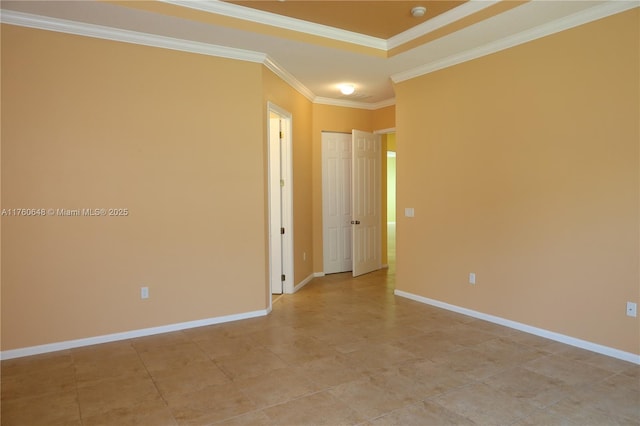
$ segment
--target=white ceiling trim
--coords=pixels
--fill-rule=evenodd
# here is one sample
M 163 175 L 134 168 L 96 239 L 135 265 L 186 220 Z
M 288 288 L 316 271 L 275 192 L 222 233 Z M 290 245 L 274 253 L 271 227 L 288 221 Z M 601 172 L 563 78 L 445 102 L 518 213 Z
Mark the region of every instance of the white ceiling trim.
M 260 63 L 264 63 L 266 59 L 266 54 L 253 51 L 173 38 L 169 37 L 91 24 L 36 15 L 2 9 L 0 16 L 0 22 L 7 24 L 84 36 L 155 47 L 239 60 Z
M 640 1 L 617 1 L 613 0 L 553 21 L 479 47 L 402 72 L 394 74 L 390 77 L 395 84 L 442 69 L 478 58 L 556 33 L 635 8 L 640 6 Z
M 480 11 L 493 5 L 500 2 L 497 0 L 469 0 L 469 1 L 429 20 L 388 39 L 387 42 L 387 49 L 392 49 L 436 30 Z
M 185 0 L 159 0 L 165 3 L 221 15 L 295 31 L 349 43 L 386 51 L 387 49 L 387 41 L 383 39 L 345 30 L 301 20 L 237 5 L 216 0 L 203 0 L 199 1 Z
M 371 110 L 375 110 L 389 106 L 395 105 L 395 98 L 389 99 L 375 103 L 368 103 L 348 100 L 342 99 L 337 99 L 322 97 L 315 97 L 312 103 L 336 106 L 352 108 Z
M 295 89 L 309 100 L 313 102 L 316 97 L 314 93 L 305 86 L 292 75 L 288 71 L 278 64 L 271 58 L 267 56 L 263 64 L 270 70 Z

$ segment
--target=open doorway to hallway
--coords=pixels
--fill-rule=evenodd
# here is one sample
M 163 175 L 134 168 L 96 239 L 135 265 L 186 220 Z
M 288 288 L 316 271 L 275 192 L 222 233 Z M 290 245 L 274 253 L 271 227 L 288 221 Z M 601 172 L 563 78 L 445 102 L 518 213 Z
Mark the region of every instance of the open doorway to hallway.
M 396 261 L 396 150 L 395 133 L 390 133 L 386 135 L 386 160 L 387 164 L 386 171 L 386 179 L 387 197 L 386 201 L 387 209 L 387 262 L 390 272 L 395 273 Z

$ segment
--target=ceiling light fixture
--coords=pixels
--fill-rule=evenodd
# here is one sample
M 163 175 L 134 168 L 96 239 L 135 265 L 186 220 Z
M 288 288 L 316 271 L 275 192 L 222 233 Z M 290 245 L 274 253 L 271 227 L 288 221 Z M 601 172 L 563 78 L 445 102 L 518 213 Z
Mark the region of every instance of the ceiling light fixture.
M 418 6 L 411 9 L 411 15 L 416 18 L 424 16 L 426 12 L 426 8 L 422 6 Z
M 354 93 L 355 89 L 355 86 L 352 84 L 342 84 L 338 86 L 342 94 L 346 95 L 350 95 Z

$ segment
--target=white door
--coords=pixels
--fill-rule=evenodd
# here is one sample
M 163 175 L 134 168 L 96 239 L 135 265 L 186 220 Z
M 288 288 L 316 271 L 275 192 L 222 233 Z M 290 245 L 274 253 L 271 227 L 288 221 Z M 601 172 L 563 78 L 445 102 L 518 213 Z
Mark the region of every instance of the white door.
M 282 197 L 281 184 L 281 142 L 280 117 L 274 113 L 270 113 L 269 122 L 269 203 L 270 225 L 270 274 L 271 290 L 272 294 L 283 294 L 282 265 L 282 205 L 281 201 Z
M 323 244 L 324 274 L 352 271 L 352 234 L 351 193 L 352 135 L 347 133 L 322 132 L 323 193 Z
M 293 293 L 293 237 L 292 214 L 292 186 L 291 141 L 291 115 L 273 104 L 268 104 L 269 115 L 268 119 L 269 183 L 269 268 L 270 286 L 272 294 Z
M 353 129 L 352 136 L 352 237 L 353 276 L 358 276 L 381 268 L 381 195 L 381 137 L 377 135 Z

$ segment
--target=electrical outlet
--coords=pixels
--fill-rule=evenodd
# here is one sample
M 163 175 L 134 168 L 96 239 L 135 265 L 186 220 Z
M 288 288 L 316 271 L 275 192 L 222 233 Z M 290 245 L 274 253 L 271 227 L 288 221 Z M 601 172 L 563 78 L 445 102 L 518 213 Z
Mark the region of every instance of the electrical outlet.
M 476 274 L 474 273 L 469 273 L 469 283 L 475 285 L 476 283 Z
M 141 287 L 140 295 L 141 299 L 148 299 L 149 297 L 149 288 L 145 286 L 146 287 Z
M 626 307 L 626 312 L 627 316 L 633 317 L 637 317 L 637 304 L 632 302 L 627 302 Z

